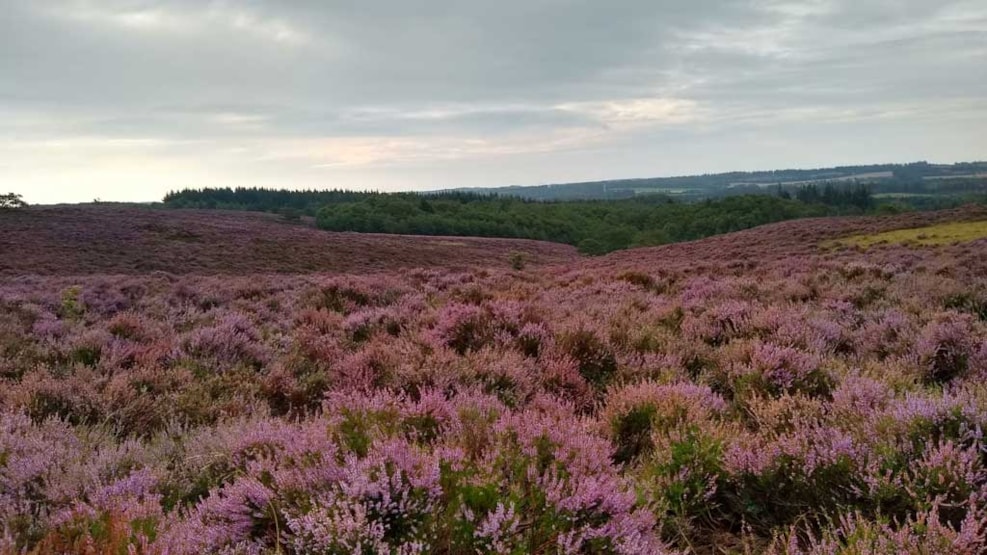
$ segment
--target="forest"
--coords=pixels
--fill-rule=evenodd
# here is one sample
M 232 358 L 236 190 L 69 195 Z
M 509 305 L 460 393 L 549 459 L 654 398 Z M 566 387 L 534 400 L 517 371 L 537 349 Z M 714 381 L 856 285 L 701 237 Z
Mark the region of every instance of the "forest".
M 745 196 L 691 204 L 675 202 L 665 197 L 609 202 L 592 201 L 545 203 L 508 198 L 495 199 L 465 195 L 432 198 L 409 195 L 371 196 L 360 202 L 327 205 L 318 212 L 317 225 L 325 230 L 408 234 L 526 238 L 574 244 L 584 254 L 599 254 L 636 246 L 650 246 L 695 239 L 748 228 L 776 221 L 835 213 L 835 207 L 768 196 Z

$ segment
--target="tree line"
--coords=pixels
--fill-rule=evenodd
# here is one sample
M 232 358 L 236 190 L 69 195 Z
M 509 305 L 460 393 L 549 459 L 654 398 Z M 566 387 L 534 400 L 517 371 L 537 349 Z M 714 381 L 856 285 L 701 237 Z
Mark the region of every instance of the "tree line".
M 354 202 L 374 193 L 366 193 L 339 189 L 325 190 L 297 190 L 237 187 L 239 188 L 213 188 L 191 189 L 170 192 L 162 199 L 167 206 L 178 208 L 239 210 L 289 213 L 293 211 L 312 216 L 324 205 L 347 202 Z
M 789 199 L 793 197 L 804 203 L 815 204 L 822 204 L 834 207 L 854 207 L 862 211 L 872 210 L 875 206 L 875 202 L 868 185 L 854 183 L 847 185 L 840 185 L 833 183 L 817 184 L 811 183 L 799 186 L 786 188 L 781 185 L 777 186 L 777 193 L 779 197 Z

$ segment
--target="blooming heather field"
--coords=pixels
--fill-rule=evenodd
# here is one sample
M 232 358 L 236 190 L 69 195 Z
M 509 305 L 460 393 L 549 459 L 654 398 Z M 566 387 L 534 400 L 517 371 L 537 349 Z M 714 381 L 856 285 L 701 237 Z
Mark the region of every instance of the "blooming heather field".
M 63 275 L 102 274 L 144 274 L 156 271 L 183 274 L 308 273 L 312 272 L 361 273 L 425 267 L 463 268 L 474 266 L 509 268 L 512 252 L 523 252 L 530 265 L 555 264 L 577 259 L 575 247 L 529 240 L 434 237 L 418 237 L 411 240 L 403 236 L 324 232 L 300 223 L 287 222 L 269 214 L 208 210 L 169 210 L 111 205 L 42 207 L 0 213 L 0 277 L 30 274 Z
M 322 234 L 267 221 L 255 225 L 305 238 L 298 249 L 250 249 L 269 235 L 231 225 L 234 215 L 124 213 L 121 228 L 109 216 L 65 211 L 72 224 L 2 219 L 5 276 L 0 287 L 0 553 L 489 553 L 984 553 L 987 541 L 987 238 L 930 246 L 883 243 L 867 248 L 830 246 L 833 239 L 957 221 L 987 221 L 987 213 L 977 209 L 886 218 L 794 221 L 695 242 L 576 261 L 567 249 L 541 245 L 537 255 L 562 264 L 510 270 L 505 262 L 512 243 L 466 240 L 439 249 L 465 264 L 488 260 L 489 268 L 372 273 L 346 239 L 392 248 L 411 264 L 432 239 L 332 236 L 333 249 L 349 248 L 342 265 L 315 246 Z M 15 257 L 6 254 L 18 240 L 34 246 Z M 350 275 L 303 273 L 308 269 L 365 273 Z M 292 275 L 237 275 L 278 270 Z M 87 227 L 102 217 L 109 229 Z M 174 239 L 185 230 L 199 238 Z

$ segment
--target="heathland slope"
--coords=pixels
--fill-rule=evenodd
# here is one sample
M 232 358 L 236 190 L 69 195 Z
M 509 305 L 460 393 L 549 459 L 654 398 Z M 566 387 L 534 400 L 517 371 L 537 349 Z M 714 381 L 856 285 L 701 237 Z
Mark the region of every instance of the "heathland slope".
M 577 265 L 589 268 L 655 269 L 672 267 L 683 268 L 717 262 L 760 262 L 798 257 L 832 256 L 832 250 L 840 246 L 838 239 L 862 235 L 875 236 L 878 243 L 883 237 L 877 236 L 888 231 L 917 229 L 934 225 L 963 222 L 982 222 L 987 220 L 987 207 L 980 205 L 969 205 L 956 209 L 910 213 L 888 216 L 810 218 L 773 223 L 733 233 L 714 236 L 705 239 L 654 247 L 618 251 L 605 256 L 580 260 Z
M 30 553 L 620 553 L 767 553 L 778 555 L 853 553 L 985 553 L 987 539 L 987 225 L 964 226 L 957 234 L 954 221 L 987 221 L 987 213 L 976 209 L 885 218 L 800 220 L 684 244 L 638 250 L 524 270 L 444 268 L 356 275 L 146 275 L 28 276 L 0 280 L 0 554 Z
M 305 273 L 309 272 L 358 273 L 425 267 L 508 267 L 512 252 L 523 252 L 528 263 L 533 265 L 554 264 L 578 258 L 574 247 L 530 240 L 380 235 L 324 232 L 298 222 L 286 222 L 272 215 L 241 212 L 154 209 L 124 206 L 91 205 L 83 206 L 38 207 L 0 213 L 0 274 L 15 275 L 133 274 L 160 271 L 183 274 Z

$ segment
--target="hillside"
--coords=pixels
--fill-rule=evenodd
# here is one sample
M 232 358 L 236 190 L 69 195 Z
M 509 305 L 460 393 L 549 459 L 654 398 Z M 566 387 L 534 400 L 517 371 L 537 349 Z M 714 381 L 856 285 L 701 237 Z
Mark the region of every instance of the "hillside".
M 730 195 L 758 193 L 768 188 L 782 187 L 790 191 L 809 184 L 867 183 L 878 193 L 890 195 L 897 193 L 932 195 L 971 192 L 983 194 L 987 188 L 987 162 L 972 162 L 952 164 L 933 164 L 918 162 L 909 164 L 881 164 L 810 169 L 791 169 L 666 177 L 622 179 L 587 182 L 483 188 L 458 188 L 439 192 L 458 191 L 500 195 L 542 200 L 574 200 L 631 198 L 635 196 L 661 194 L 684 200 L 692 200 Z
M 721 554 L 984 553 L 987 542 L 987 258 L 987 211 L 978 207 L 886 217 L 803 219 L 695 241 L 578 259 L 566 248 L 529 242 L 456 240 L 469 249 L 444 261 L 437 240 L 326 234 L 259 215 L 82 207 L 29 211 L 3 223 L 4 263 L 16 277 L 0 278 L 0 554 L 32 553 L 308 553 L 312 552 Z M 431 270 L 375 272 L 359 259 L 361 249 Z M 537 248 L 543 264 L 510 271 L 502 260 L 519 244 Z M 136 267 L 138 259 L 173 264 L 168 274 Z M 296 273 L 228 275 L 237 271 L 268 272 L 282 263 Z M 256 242 L 270 239 L 289 254 L 257 249 Z M 485 260 L 471 269 L 438 266 Z
M 511 252 L 523 252 L 532 265 L 555 264 L 577 258 L 575 248 L 558 244 L 526 240 L 377 235 L 324 232 L 299 223 L 290 223 L 268 214 L 223 211 L 169 210 L 107 205 L 84 206 L 40 207 L 0 213 L 0 274 L 130 274 L 160 271 L 177 274 L 301 273 L 306 272 L 359 273 L 422 267 L 509 267 Z
M 695 268 L 717 263 L 747 263 L 753 266 L 766 261 L 827 258 L 835 255 L 833 250 L 821 248 L 825 242 L 860 234 L 877 234 L 891 230 L 918 228 L 950 222 L 987 221 L 987 207 L 980 205 L 969 205 L 958 209 L 910 213 L 887 216 L 810 218 L 780 222 L 699 240 L 655 247 L 619 251 L 606 256 L 587 259 L 578 263 L 579 268 L 620 268 L 653 271 L 657 268 Z

